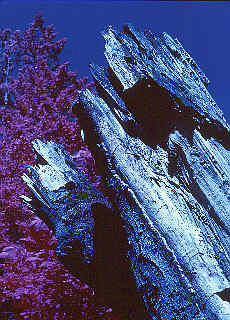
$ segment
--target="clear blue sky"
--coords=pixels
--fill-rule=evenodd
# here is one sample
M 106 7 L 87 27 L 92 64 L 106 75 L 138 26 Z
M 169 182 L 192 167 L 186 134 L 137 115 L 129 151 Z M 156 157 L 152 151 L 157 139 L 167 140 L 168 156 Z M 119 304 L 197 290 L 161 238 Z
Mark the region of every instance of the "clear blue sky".
M 142 30 L 150 29 L 154 32 L 161 32 L 165 31 L 173 37 L 177 37 L 184 47 L 201 67 L 211 81 L 209 90 L 215 100 L 223 111 L 228 122 L 230 122 L 229 96 L 230 90 L 230 34 L 229 30 L 230 12 L 230 2 L 212 1 L 116 1 L 100 1 L 38 0 L 0 0 L 0 28 L 9 27 L 13 29 L 24 29 L 32 20 L 37 11 L 43 12 L 46 24 L 54 24 L 59 34 L 58 38 L 67 37 L 68 41 L 64 51 L 64 60 L 70 61 L 72 70 L 77 72 L 79 77 L 90 76 L 88 65 L 90 61 L 100 65 L 106 65 L 104 54 L 104 41 L 100 33 L 108 24 L 120 28 L 124 23 L 131 22 Z

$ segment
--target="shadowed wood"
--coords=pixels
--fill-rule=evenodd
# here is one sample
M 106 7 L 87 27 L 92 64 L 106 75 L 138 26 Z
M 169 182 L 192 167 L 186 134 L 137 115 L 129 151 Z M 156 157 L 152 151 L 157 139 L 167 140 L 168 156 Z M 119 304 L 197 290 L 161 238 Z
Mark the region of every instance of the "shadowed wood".
M 150 31 L 141 32 L 128 23 L 120 33 L 109 26 L 102 34 L 105 40 L 105 54 L 109 67 L 101 67 L 91 64 L 89 68 L 96 83 L 98 96 L 93 95 L 89 90 L 79 92 L 79 101 L 73 107 L 84 130 L 84 138 L 96 160 L 96 164 L 111 195 L 111 204 L 107 204 L 100 198 L 93 211 L 91 206 L 90 212 L 92 219 L 96 219 L 100 226 L 90 233 L 114 225 L 114 230 L 123 230 L 121 238 L 113 242 L 110 231 L 104 230 L 104 236 L 96 235 L 99 265 L 106 275 L 106 267 L 101 260 L 113 261 L 113 265 L 121 266 L 128 261 L 128 266 L 123 269 L 135 283 L 127 281 L 129 288 L 135 295 L 136 300 L 144 303 L 149 319 L 180 320 L 229 319 L 230 315 L 229 295 L 230 261 L 230 245 L 229 241 L 230 223 L 229 215 L 230 183 L 230 142 L 229 127 L 221 111 L 207 90 L 209 81 L 200 68 L 184 49 L 177 39 L 172 39 L 166 32 L 156 36 Z M 46 205 L 47 200 L 42 191 L 45 184 L 53 188 L 50 178 L 44 178 L 38 193 L 34 186 L 39 182 L 29 183 L 39 201 Z M 144 319 L 144 309 L 141 305 L 133 316 L 127 314 L 128 319 Z M 103 239 L 107 239 L 112 251 L 102 247 Z M 117 283 L 122 282 L 122 278 L 118 271 L 115 277 Z M 67 176 L 61 174 L 59 179 L 63 184 Z M 102 204 L 105 212 L 100 216 L 99 209 Z M 62 162 L 56 162 L 55 170 L 62 166 Z M 117 254 L 118 260 L 114 260 L 113 251 Z M 82 257 L 89 257 L 92 250 Z
M 99 89 L 99 96 L 95 97 L 88 90 L 80 92 L 78 114 L 81 122 L 82 115 L 87 115 L 87 121 L 82 123 L 87 142 L 97 162 L 98 155 L 106 160 L 101 172 L 108 186 L 113 189 L 115 194 L 114 201 L 125 224 L 130 247 L 128 255 L 131 269 L 136 279 L 137 289 L 142 296 L 151 319 L 228 319 L 230 315 L 230 307 L 226 292 L 229 286 L 229 241 L 230 221 L 229 217 L 230 181 L 229 127 L 225 120 L 221 111 L 207 90 L 208 80 L 199 67 L 177 40 L 164 33 L 157 36 L 150 31 L 140 32 L 131 25 L 125 25 L 122 32 L 118 32 L 110 26 L 102 33 L 105 40 L 105 55 L 108 62 L 108 68 L 91 65 L 91 72 Z

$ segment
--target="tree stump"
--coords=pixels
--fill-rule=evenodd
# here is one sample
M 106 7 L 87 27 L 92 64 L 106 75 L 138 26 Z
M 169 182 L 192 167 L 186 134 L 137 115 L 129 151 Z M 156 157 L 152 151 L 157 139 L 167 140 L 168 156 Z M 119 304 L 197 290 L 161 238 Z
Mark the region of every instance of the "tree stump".
M 172 39 L 166 32 L 156 36 L 150 31 L 141 32 L 129 24 L 124 26 L 122 32 L 116 32 L 110 25 L 102 34 L 105 39 L 105 54 L 108 64 L 107 68 L 91 64 L 90 68 L 99 96 L 95 96 L 88 90 L 80 91 L 79 100 L 73 108 L 79 119 L 84 131 L 85 140 L 95 158 L 97 166 L 111 195 L 111 204 L 106 203 L 100 195 L 96 209 L 104 208 L 106 214 L 91 214 L 94 219 L 98 220 L 99 231 L 107 224 L 113 229 L 113 221 L 119 221 L 116 228 L 124 230 L 124 235 L 119 244 L 112 241 L 109 230 L 105 235 L 120 254 L 118 261 L 128 261 L 128 269 L 135 280 L 135 286 L 131 288 L 144 303 L 149 319 L 178 320 L 230 319 L 230 313 L 230 275 L 229 258 L 230 246 L 229 242 L 230 222 L 229 216 L 230 182 L 230 129 L 221 111 L 207 90 L 209 81 L 197 64 L 183 48 L 177 39 Z M 112 262 L 113 255 L 106 248 L 101 258 Z M 143 308 L 143 316 L 136 316 L 136 320 L 145 318 Z M 35 196 L 39 199 L 40 194 L 35 190 Z M 125 248 L 122 252 L 120 245 Z

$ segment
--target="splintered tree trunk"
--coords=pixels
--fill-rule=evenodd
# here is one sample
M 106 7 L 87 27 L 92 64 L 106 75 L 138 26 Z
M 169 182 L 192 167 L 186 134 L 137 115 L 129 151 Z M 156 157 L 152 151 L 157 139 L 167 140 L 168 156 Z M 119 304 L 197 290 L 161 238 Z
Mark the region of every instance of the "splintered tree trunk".
M 222 113 L 206 89 L 209 81 L 194 61 L 183 48 L 177 39 L 173 40 L 167 33 L 156 36 L 149 31 L 142 32 L 135 30 L 132 25 L 125 25 L 122 32 L 118 33 L 109 26 L 103 33 L 106 43 L 105 55 L 109 64 L 107 68 L 91 65 L 91 71 L 96 83 L 98 96 L 94 96 L 89 90 L 81 91 L 74 107 L 84 131 L 85 140 L 94 156 L 98 167 L 104 179 L 111 198 L 111 203 L 106 202 L 102 195 L 97 194 L 95 202 L 90 200 L 96 191 L 91 189 L 87 194 L 88 214 L 91 218 L 88 240 L 92 247 L 95 238 L 96 257 L 101 257 L 115 266 L 107 274 L 107 278 L 117 270 L 115 283 L 124 283 L 129 269 L 135 280 L 135 286 L 127 285 L 128 297 L 135 293 L 135 299 L 143 300 L 149 319 L 178 320 L 230 319 L 230 270 L 229 261 L 230 245 L 229 241 L 230 229 L 229 209 L 230 189 L 230 129 L 224 118 Z M 49 170 L 42 176 L 42 168 L 34 171 L 34 180 L 27 180 L 35 195 L 45 209 L 43 215 L 52 217 L 58 239 L 59 226 L 54 217 L 56 210 L 53 202 L 62 200 L 64 180 L 60 183 L 56 175 L 52 181 L 53 173 Z M 92 257 L 85 261 L 90 265 L 93 260 L 93 249 L 79 252 L 79 248 L 77 252 L 73 250 L 71 257 Z M 66 179 L 63 163 L 57 156 L 55 166 Z M 71 209 L 58 210 L 59 220 L 69 214 Z M 123 237 L 114 239 L 111 233 L 115 228 L 119 232 L 119 227 Z M 79 230 L 76 214 L 70 219 L 75 226 L 72 230 Z M 116 243 L 116 259 L 112 260 L 111 248 Z M 78 190 L 85 187 L 85 181 L 80 180 L 76 183 Z M 106 270 L 102 262 L 94 268 L 96 275 L 99 269 Z M 47 205 L 47 187 L 52 193 L 51 201 Z M 135 319 L 145 319 L 144 308 L 140 312 Z M 103 252 L 96 254 L 104 240 Z M 109 227 L 110 231 L 101 235 L 100 231 Z M 65 200 L 72 199 L 69 194 L 65 192 Z M 120 284 L 118 292 L 125 292 Z M 130 267 L 124 267 L 126 259 Z M 109 249 L 106 250 L 107 238 Z M 77 193 L 75 185 L 73 194 Z M 69 232 L 65 238 L 69 238 Z
M 114 201 L 118 208 L 118 212 L 125 223 L 128 241 L 130 246 L 128 254 L 131 269 L 136 279 L 137 289 L 141 294 L 151 319 L 230 319 L 230 268 L 229 261 L 230 245 L 229 241 L 230 229 L 229 206 L 230 192 L 230 142 L 229 127 L 225 120 L 221 111 L 206 89 L 209 81 L 194 61 L 183 48 L 177 39 L 173 40 L 166 32 L 157 37 L 149 31 L 139 32 L 131 25 L 126 25 L 119 34 L 109 26 L 103 33 L 106 43 L 105 55 L 109 65 L 107 69 L 91 64 L 91 71 L 97 86 L 99 97 L 96 97 L 87 90 L 80 93 L 80 103 L 74 106 L 83 127 L 86 140 L 107 183 L 115 193 Z
M 121 315 L 120 319 L 147 319 L 144 306 L 137 292 L 135 279 L 129 269 L 129 265 L 126 255 L 128 251 L 128 243 L 121 218 L 112 208 L 111 203 L 94 187 L 77 167 L 76 163 L 61 145 L 53 142 L 44 143 L 37 139 L 32 142 L 38 163 L 37 165 L 28 169 L 31 175 L 30 177 L 24 174 L 22 178 L 33 192 L 32 197 L 21 195 L 23 202 L 43 219 L 46 223 L 55 233 L 57 240 L 57 247 L 56 252 L 60 259 L 74 274 L 94 288 L 96 293 L 96 298 L 102 298 L 105 303 L 112 307 L 116 313 Z

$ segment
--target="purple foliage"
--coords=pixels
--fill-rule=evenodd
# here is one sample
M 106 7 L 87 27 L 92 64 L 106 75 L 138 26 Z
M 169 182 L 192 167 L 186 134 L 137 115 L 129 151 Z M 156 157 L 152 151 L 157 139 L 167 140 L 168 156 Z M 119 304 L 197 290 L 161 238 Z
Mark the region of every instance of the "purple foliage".
M 80 127 L 78 121 L 70 121 L 66 115 L 72 116 L 70 106 L 77 98 L 78 90 L 88 88 L 93 92 L 94 83 L 87 83 L 88 78 L 76 80 L 76 73 L 68 71 L 69 63 L 60 64 L 59 56 L 67 39 L 54 41 L 55 35 L 53 26 L 45 26 L 42 16 L 38 14 L 25 32 L 5 30 L 0 30 L 0 102 L 1 106 L 0 135 L 1 150 L 0 167 L 0 201 L 2 209 L 0 215 L 0 231 L 2 236 L 0 242 L 0 314 L 7 319 L 11 313 L 15 319 L 115 319 L 110 310 L 96 300 L 92 289 L 71 275 L 59 262 L 55 254 L 56 239 L 44 223 L 25 207 L 21 206 L 19 195 L 31 193 L 20 178 L 26 166 L 35 164 L 34 157 L 31 146 L 31 141 L 38 138 L 44 141 L 52 140 L 62 144 L 78 161 L 78 165 L 96 186 L 103 187 L 94 167 L 94 161 L 87 147 L 83 142 L 80 135 Z

